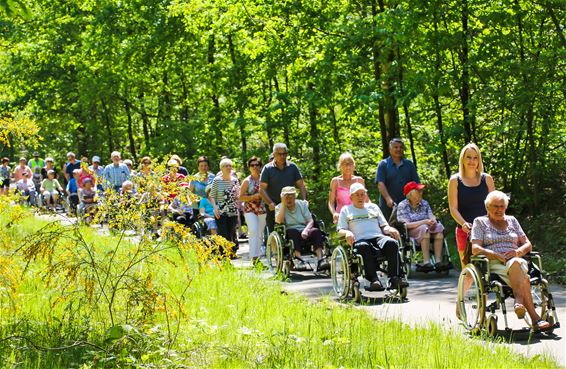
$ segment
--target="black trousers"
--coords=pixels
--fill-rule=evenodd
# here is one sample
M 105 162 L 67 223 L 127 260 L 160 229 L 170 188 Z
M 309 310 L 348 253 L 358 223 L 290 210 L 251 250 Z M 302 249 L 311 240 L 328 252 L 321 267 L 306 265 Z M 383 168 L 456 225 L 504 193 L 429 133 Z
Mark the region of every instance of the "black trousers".
M 216 220 L 219 235 L 222 236 L 229 241 L 233 242 L 235 245 L 234 251 L 238 249 L 238 241 L 236 233 L 237 221 L 237 215 L 232 216 L 224 215 L 226 214 L 221 214 L 220 218 Z
M 362 256 L 364 264 L 365 278 L 372 282 L 377 280 L 377 271 L 378 263 L 376 259 L 382 256 L 386 258 L 388 266 L 387 271 L 389 278 L 396 276 L 401 277 L 401 270 L 400 268 L 401 262 L 399 254 L 399 246 L 397 241 L 390 237 L 386 236 L 383 236 L 371 239 L 361 240 L 354 243 L 353 247 L 355 252 Z

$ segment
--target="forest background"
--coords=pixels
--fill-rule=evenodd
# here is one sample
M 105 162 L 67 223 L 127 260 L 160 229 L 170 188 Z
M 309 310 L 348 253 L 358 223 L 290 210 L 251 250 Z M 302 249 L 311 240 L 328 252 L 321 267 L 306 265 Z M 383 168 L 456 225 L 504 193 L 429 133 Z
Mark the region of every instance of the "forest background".
M 305 177 L 313 210 L 329 219 L 326 203 L 330 179 L 337 174 L 336 161 L 341 152 L 350 151 L 357 160 L 357 172 L 365 178 L 372 199 L 377 202 L 377 191 L 373 183 L 377 162 L 387 155 L 387 142 L 393 137 L 402 136 L 407 144 L 406 156 L 416 163 L 422 182 L 428 185 L 425 196 L 450 230 L 454 225 L 448 213 L 446 190 L 448 176 L 457 171 L 459 149 L 471 140 L 481 147 L 486 170 L 494 177 L 497 188 L 512 194 L 510 213 L 517 216 L 538 249 L 542 249 L 558 278 L 566 277 L 566 225 L 564 206 L 566 199 L 566 40 L 565 36 L 566 2 L 559 0 L 524 1 L 420 0 L 393 1 L 297 0 L 172 1 L 168 0 L 56 0 L 34 1 L 1 1 L 0 92 L 0 117 L 4 126 L 26 127 L 30 121 L 39 127 L 38 135 L 8 135 L 6 144 L 0 145 L 0 155 L 16 158 L 38 149 L 44 156 L 54 156 L 60 169 L 69 150 L 85 156 L 100 155 L 105 162 L 114 149 L 135 161 L 146 155 L 163 161 L 171 152 L 180 155 L 193 173 L 197 156 L 208 155 L 215 171 L 221 155 L 232 157 L 243 175 L 245 159 L 255 154 L 265 159 L 275 142 L 285 142 Z

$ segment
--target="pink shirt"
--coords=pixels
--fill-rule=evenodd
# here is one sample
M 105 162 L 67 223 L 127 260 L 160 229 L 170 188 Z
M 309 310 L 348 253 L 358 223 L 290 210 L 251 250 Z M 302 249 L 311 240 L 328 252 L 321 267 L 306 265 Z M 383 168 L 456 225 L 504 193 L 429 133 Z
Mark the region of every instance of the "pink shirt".
M 78 185 L 80 189 L 84 188 L 84 182 L 86 179 L 90 179 L 92 181 L 93 187 L 96 186 L 96 182 L 95 180 L 94 173 L 88 173 L 82 169 L 81 169 L 79 173 Z
M 342 207 L 347 205 L 351 205 L 352 203 L 348 188 L 338 185 L 336 192 L 336 212 L 340 214 Z

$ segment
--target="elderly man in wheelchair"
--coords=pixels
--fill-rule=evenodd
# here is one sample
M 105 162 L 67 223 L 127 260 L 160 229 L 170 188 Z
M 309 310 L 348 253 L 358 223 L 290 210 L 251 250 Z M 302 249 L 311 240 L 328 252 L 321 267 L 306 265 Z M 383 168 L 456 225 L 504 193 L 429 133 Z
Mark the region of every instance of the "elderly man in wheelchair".
M 287 186 L 282 189 L 281 194 L 282 202 L 276 206 L 275 213 L 275 220 L 277 224 L 274 231 L 270 235 L 267 244 L 268 263 L 271 256 L 278 249 L 281 254 L 279 258 L 280 262 L 277 269 L 281 270 L 287 275 L 291 268 L 295 270 L 309 270 L 314 269 L 303 259 L 302 254 L 307 246 L 312 246 L 317 259 L 317 272 L 328 270 L 330 267 L 326 258 L 325 251 L 325 244 L 327 240 L 324 233 L 316 223 L 314 218 L 308 208 L 308 202 L 296 199 L 296 189 L 292 186 Z M 283 241 L 279 238 L 284 236 L 279 234 L 278 231 L 282 233 L 281 225 L 284 225 L 285 232 L 284 237 L 292 246 L 292 251 L 294 266 L 283 260 L 287 255 L 282 248 Z M 275 243 L 281 244 L 276 247 Z
M 350 194 L 353 204 L 342 207 L 337 224 L 338 234 L 345 237 L 347 244 L 353 247 L 354 254 L 362 255 L 364 276 L 371 283 L 365 290 L 372 291 L 381 291 L 385 289 L 382 285 L 377 275 L 379 258 L 384 258 L 387 263 L 387 274 L 389 278 L 388 290 L 405 291 L 409 285 L 404 276 L 400 254 L 398 240 L 400 236 L 398 231 L 394 228 L 389 226 L 378 206 L 370 202 L 366 204 L 366 189 L 361 183 L 355 183 L 350 186 Z
M 490 336 L 497 333 L 497 317 L 494 313 L 497 308 L 502 307 L 506 328 L 508 330 L 505 302 L 506 297 L 514 296 L 514 311 L 519 319 L 525 319 L 533 331 L 550 331 L 558 324 L 552 296 L 548 290 L 548 283 L 543 277 L 539 255 L 532 252 L 532 245 L 515 217 L 505 214 L 509 199 L 505 193 L 493 190 L 485 199 L 487 216 L 478 217 L 474 221 L 471 233 L 471 263 L 467 264 L 460 277 L 458 288 L 458 298 L 460 317 L 470 331 L 475 332 L 485 328 Z M 486 307 L 487 296 L 491 292 L 496 293 L 496 301 Z M 485 310 L 492 312 L 490 316 L 485 320 Z

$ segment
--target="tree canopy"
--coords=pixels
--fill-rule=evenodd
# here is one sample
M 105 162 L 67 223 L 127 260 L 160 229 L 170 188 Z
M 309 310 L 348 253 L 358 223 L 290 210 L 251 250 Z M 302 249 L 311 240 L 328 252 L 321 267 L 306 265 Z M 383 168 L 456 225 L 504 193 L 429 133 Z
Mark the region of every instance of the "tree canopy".
M 494 176 L 497 187 L 513 194 L 518 210 L 532 214 L 555 206 L 557 199 L 565 200 L 566 84 L 565 2 L 558 0 L 481 2 L 465 0 L 344 1 L 256 0 L 225 1 L 181 0 L 39 0 L 31 2 L 1 2 L 6 10 L 22 5 L 25 17 L 12 10 L 2 21 L 2 42 L 0 60 L 0 108 L 4 117 L 24 114 L 39 125 L 44 141 L 26 140 L 18 149 L 28 150 L 37 143 L 45 154 L 61 159 L 67 150 L 105 157 L 114 149 L 135 160 L 144 155 L 162 158 L 172 151 L 193 162 L 198 155 L 207 155 L 214 161 L 227 154 L 241 164 L 253 154 L 266 157 L 275 141 L 285 142 L 305 175 L 312 198 L 320 208 L 324 204 L 330 178 L 336 173 L 335 162 L 342 151 L 351 151 L 357 160 L 358 172 L 371 182 L 379 160 L 387 154 L 387 141 L 401 135 L 408 144 L 407 154 L 417 165 L 423 181 L 434 186 L 441 201 L 449 174 L 456 171 L 460 147 L 473 140 L 482 149 L 487 170 Z

